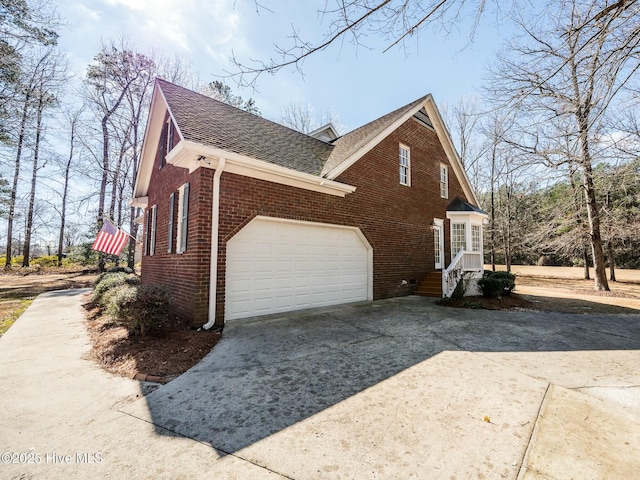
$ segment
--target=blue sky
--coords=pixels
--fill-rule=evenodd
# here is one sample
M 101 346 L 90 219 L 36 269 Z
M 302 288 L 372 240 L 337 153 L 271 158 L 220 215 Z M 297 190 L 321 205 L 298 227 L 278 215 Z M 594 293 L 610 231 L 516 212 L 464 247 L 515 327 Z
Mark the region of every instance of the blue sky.
M 334 111 L 348 131 L 428 93 L 432 93 L 439 105 L 456 101 L 460 96 L 477 94 L 484 74 L 484 65 L 491 61 L 507 31 L 506 27 L 495 28 L 490 18 L 485 18 L 477 32 L 473 42 L 469 43 L 470 22 L 464 22 L 449 36 L 433 31 L 423 31 L 406 42 L 406 48 L 398 46 L 385 53 L 381 52 L 388 43 L 372 35 L 362 40 L 368 48 L 355 47 L 347 41 L 336 44 L 306 60 L 303 66 L 304 77 L 289 68 L 272 75 L 265 74 L 258 80 L 257 91 L 236 89 L 231 80 L 226 80 L 243 97 L 253 97 L 265 117 L 279 121 L 283 108 L 294 102 L 312 104 L 317 114 L 330 110 Z M 69 26 L 61 32 L 60 45 L 68 53 L 74 71 L 81 76 L 103 41 L 124 37 L 141 50 L 153 49 L 169 57 L 180 56 L 190 63 L 203 81 L 211 81 L 233 68 L 228 59 L 233 53 L 244 62 L 256 58 L 265 60 L 275 55 L 275 44 L 286 45 L 294 24 L 306 40 L 320 41 L 329 21 L 318 16 L 317 10 L 325 5 L 325 0 L 310 1 L 262 0 L 262 4 L 271 9 L 257 11 L 253 0 L 69 0 L 59 3 L 58 10 Z

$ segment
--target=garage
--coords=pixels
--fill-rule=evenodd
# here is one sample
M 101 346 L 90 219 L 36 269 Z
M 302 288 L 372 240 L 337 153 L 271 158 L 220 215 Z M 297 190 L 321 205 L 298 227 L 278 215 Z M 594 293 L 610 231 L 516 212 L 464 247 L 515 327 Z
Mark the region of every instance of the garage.
M 372 299 L 372 248 L 358 228 L 318 223 L 295 221 L 263 217 L 256 217 L 227 242 L 225 310 L 225 319 L 229 320 L 282 312 Z

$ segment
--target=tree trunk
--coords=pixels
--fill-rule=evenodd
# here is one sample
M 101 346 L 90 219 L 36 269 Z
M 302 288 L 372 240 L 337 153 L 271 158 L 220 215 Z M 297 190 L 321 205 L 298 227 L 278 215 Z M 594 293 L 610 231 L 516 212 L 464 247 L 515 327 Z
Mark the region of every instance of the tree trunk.
M 26 223 L 24 249 L 23 250 L 23 266 L 28 268 L 29 264 L 30 249 L 33 221 L 33 215 L 35 199 L 38 167 L 39 151 L 42 123 L 42 118 L 44 97 L 45 93 L 41 91 L 38 98 L 37 110 L 36 133 L 34 150 L 32 176 L 28 210 Z
M 591 242 L 592 255 L 595 273 L 595 279 L 594 290 L 610 291 L 606 276 L 605 258 L 602 246 L 599 212 L 598 212 L 592 173 L 590 158 L 587 156 L 583 161 L 582 167 L 583 171 L 584 191 L 590 230 L 589 234 Z M 588 155 L 588 147 L 583 143 L 583 150 L 587 149 L 586 155 Z
M 61 210 L 61 221 L 59 233 L 58 252 L 58 266 L 62 266 L 64 235 L 66 219 L 66 210 L 71 163 L 73 158 L 74 150 L 75 124 L 74 120 L 71 127 L 70 153 L 65 168 L 64 179 Z
M 610 275 L 609 280 L 614 282 L 616 281 L 615 270 L 615 258 L 613 242 L 609 241 L 607 245 L 608 259 L 610 271 Z
M 16 200 L 20 169 L 22 151 L 25 139 L 26 129 L 26 125 L 28 117 L 29 104 L 31 99 L 30 89 L 26 94 L 22 112 L 16 152 L 16 156 L 13 183 L 10 195 L 8 216 L 7 221 L 7 239 L 5 265 L 5 269 L 11 269 L 12 249 L 13 221 L 14 221 Z
M 490 257 L 491 261 L 492 271 L 496 272 L 495 255 L 495 191 L 494 187 L 495 175 L 495 142 L 494 144 L 492 159 L 490 184 L 491 182 L 490 202 L 491 224 L 491 240 Z
M 590 280 L 589 260 L 588 251 L 587 247 L 583 245 L 583 252 L 584 272 L 584 279 L 589 280 Z
M 103 151 L 103 166 L 99 195 L 98 215 L 97 224 L 97 230 L 99 231 L 102 227 L 105 210 L 106 194 L 109 170 L 109 141 L 108 120 L 111 114 L 109 113 L 102 117 Z M 100 273 L 105 271 L 105 254 L 99 252 L 99 260 L 98 265 Z

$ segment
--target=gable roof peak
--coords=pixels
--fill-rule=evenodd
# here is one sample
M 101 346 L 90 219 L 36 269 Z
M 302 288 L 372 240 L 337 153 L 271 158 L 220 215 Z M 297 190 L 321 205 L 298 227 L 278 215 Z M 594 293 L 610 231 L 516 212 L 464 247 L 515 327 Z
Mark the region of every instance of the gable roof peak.
M 333 148 L 330 144 L 270 120 L 161 79 L 157 79 L 157 84 L 169 111 L 174 119 L 183 139 L 192 142 L 225 150 L 302 172 L 318 175 Z

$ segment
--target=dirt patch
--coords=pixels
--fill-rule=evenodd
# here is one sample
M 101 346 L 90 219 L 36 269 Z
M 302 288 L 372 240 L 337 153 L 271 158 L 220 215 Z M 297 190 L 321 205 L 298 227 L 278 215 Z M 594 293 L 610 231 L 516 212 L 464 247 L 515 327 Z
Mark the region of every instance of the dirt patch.
M 48 272 L 30 273 L 26 274 L 19 269 L 13 271 L 0 273 L 0 301 L 5 299 L 12 300 L 33 297 L 47 291 L 75 288 L 83 288 L 92 286 L 93 282 L 97 276 L 97 271 L 93 270 L 77 269 L 69 269 L 53 270 Z
M 0 272 L 0 337 L 5 333 L 36 296 L 47 291 L 75 288 L 81 288 L 90 287 L 97 276 L 97 272 L 78 267 L 74 268 L 54 268 L 46 270 L 20 269 Z
M 184 328 L 178 328 L 163 330 L 152 330 L 141 336 L 130 335 L 126 328 L 114 324 L 107 315 L 102 315 L 89 302 L 91 296 L 87 294 L 85 306 L 87 310 L 87 323 L 90 338 L 93 344 L 91 355 L 105 370 L 121 376 L 164 383 L 171 380 L 195 365 L 213 348 L 220 338 L 220 333 L 212 331 L 200 331 Z

